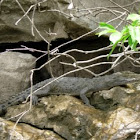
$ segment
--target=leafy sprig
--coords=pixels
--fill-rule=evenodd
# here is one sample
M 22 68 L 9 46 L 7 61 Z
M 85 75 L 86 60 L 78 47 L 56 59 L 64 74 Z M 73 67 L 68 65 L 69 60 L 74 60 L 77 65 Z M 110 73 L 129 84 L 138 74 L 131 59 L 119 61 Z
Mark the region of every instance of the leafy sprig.
M 126 20 L 130 20 L 131 22 L 130 24 L 125 26 L 122 30 L 123 31 L 120 31 L 116 30 L 114 26 L 111 25 L 104 22 L 100 22 L 99 27 L 100 29 L 104 29 L 104 30 L 96 34 L 100 37 L 102 35 L 108 34 L 108 33 L 110 34 L 109 39 L 111 43 L 112 44 L 113 44 L 112 48 L 108 56 L 108 60 L 111 54 L 112 54 L 118 43 L 124 44 L 125 41 L 128 41 L 128 44 L 132 50 L 137 51 L 137 47 L 136 49 L 137 44 L 140 44 L 140 15 L 136 14 L 132 14 L 128 15 L 128 16 Z

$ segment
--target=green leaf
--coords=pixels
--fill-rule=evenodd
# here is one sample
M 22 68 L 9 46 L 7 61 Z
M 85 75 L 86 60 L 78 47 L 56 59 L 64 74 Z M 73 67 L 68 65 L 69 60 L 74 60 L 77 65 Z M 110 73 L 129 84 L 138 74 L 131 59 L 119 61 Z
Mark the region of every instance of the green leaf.
M 127 20 L 131 20 L 134 21 L 139 20 L 140 22 L 140 15 L 136 14 L 130 14 L 129 16 L 128 14 Z
M 137 51 L 138 51 L 136 47 L 138 43 L 136 40 L 135 42 L 133 42 L 131 46 L 130 46 L 132 50 Z
M 116 32 L 116 30 L 111 30 L 113 29 L 109 30 L 105 30 L 95 34 L 98 35 L 99 38 L 100 36 L 108 33 Z
M 128 43 L 132 50 L 133 50 L 137 51 L 136 47 L 138 42 L 137 41 L 133 42 L 132 41 L 131 35 L 130 37 L 129 35 L 128 42 Z
M 133 26 L 139 26 L 140 25 L 140 21 L 138 20 L 134 21 L 130 24 Z
M 111 29 L 115 30 L 115 28 L 111 25 L 104 22 L 100 22 L 99 24 L 99 28 Z
M 115 49 L 117 45 L 123 38 L 122 36 L 120 39 L 118 39 L 114 44 L 113 42 L 114 46 L 113 44 L 112 48 L 107 57 L 108 60 L 111 54 L 112 54 Z M 120 32 L 119 31 L 119 33 L 120 33 Z
M 122 44 L 128 39 L 130 35 L 129 34 L 124 36 L 122 38 Z
M 140 44 L 140 27 L 135 27 L 135 31 L 136 37 L 137 42 Z
M 114 44 L 119 40 L 122 38 L 122 33 L 121 33 L 117 31 L 113 33 L 112 33 L 109 38 L 110 41 L 114 43 L 112 44 Z
M 135 42 L 136 40 L 136 34 L 135 27 L 134 27 L 130 25 L 128 26 L 130 37 L 131 35 L 132 42 Z
M 139 26 L 137 27 L 131 26 L 131 25 L 127 28 L 129 28 L 129 33 L 131 37 L 133 44 L 136 40 L 140 45 L 140 27 Z
M 131 46 L 133 44 L 131 36 L 129 36 L 128 41 L 129 46 Z
M 125 26 L 122 31 L 121 30 L 122 35 L 128 34 L 129 32 L 128 26 Z
M 115 43 L 112 47 L 112 48 L 107 57 L 107 59 L 108 61 L 111 54 L 112 54 L 116 47 L 119 41 Z

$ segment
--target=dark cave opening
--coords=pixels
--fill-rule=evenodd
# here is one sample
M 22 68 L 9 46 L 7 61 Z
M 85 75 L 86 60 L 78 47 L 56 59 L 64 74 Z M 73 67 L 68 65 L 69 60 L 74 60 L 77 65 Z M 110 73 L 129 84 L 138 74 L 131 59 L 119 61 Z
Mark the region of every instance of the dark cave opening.
M 46 51 L 48 50 L 47 46 L 48 47 L 47 43 L 43 41 L 39 41 L 41 42 L 26 42 L 8 43 L 1 43 L 0 46 L 0 52 L 6 52 L 4 51 L 10 50 L 18 52 L 27 53 L 31 54 L 37 58 L 38 58 L 44 54 L 44 53 L 36 51 L 26 50 L 22 47 L 22 45 L 32 49 L 32 48 L 38 50 L 42 51 Z M 78 40 L 63 46 L 59 49 L 60 54 L 61 53 L 71 49 L 78 49 L 90 51 L 88 50 L 95 50 L 100 48 L 98 47 L 104 47 L 108 45 L 109 43 L 109 42 L 108 38 L 97 38 L 99 39 L 89 40 Z M 52 50 L 58 46 L 72 40 L 64 39 L 58 39 L 60 40 L 52 41 L 51 43 L 50 50 Z M 48 61 L 48 55 L 46 55 L 39 59 L 36 64 L 36 68 L 40 67 L 43 64 Z M 46 79 L 46 78 L 50 78 L 52 76 L 48 75 L 47 76 L 42 75 L 40 71 L 36 71 L 35 74 L 35 78 L 37 74 L 38 79 L 37 82 L 39 82 Z M 101 46 L 95 45 L 93 44 L 101 44 Z M 86 47 L 89 46 L 91 47 Z M 15 50 L 12 50 L 13 49 Z

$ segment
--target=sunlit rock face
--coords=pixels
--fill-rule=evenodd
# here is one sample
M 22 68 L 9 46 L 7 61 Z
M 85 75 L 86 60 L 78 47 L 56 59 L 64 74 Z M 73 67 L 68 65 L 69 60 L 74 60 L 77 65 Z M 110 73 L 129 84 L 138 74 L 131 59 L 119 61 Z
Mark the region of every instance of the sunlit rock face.
M 134 139 L 137 135 L 138 131 L 140 128 L 140 121 L 139 117 L 140 113 L 140 107 L 139 88 L 140 84 L 138 80 L 137 82 L 127 84 L 121 87 L 119 86 L 106 90 L 94 93 L 90 98 L 91 103 L 93 107 L 85 105 L 79 98 L 74 97 L 66 95 L 53 95 L 46 97 L 41 98 L 39 104 L 32 107 L 30 111 L 30 104 L 28 103 L 9 107 L 5 116 L 6 118 L 10 118 L 19 114 L 25 114 L 21 118 L 19 122 L 31 125 L 41 129 L 51 129 L 58 134 L 63 138 L 67 139 L 76 140 L 87 139 L 112 140 L 119 139 L 117 140 Z M 124 72 L 125 76 L 136 78 L 138 78 L 140 75 L 128 72 Z M 17 121 L 17 118 L 12 118 L 13 121 Z M 64 92 L 60 94 L 65 94 Z

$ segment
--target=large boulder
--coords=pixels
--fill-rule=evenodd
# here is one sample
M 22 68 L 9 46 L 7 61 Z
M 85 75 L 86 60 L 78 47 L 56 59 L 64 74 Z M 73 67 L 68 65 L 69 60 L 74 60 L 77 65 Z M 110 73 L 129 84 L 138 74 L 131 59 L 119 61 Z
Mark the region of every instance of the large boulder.
M 70 7 L 70 0 L 45 0 L 41 2 L 37 2 L 36 0 L 29 0 L 31 1 L 26 0 L 18 1 L 5 0 L 1 1 L 0 25 L 0 43 L 5 42 L 31 41 L 40 41 L 46 39 L 47 41 L 51 41 L 60 38 L 76 38 L 81 35 L 97 28 L 99 22 L 104 21 L 104 22 L 111 21 L 110 23 L 116 26 L 121 22 L 119 28 L 120 30 L 125 23 L 122 22 L 124 18 L 128 12 L 138 12 L 139 8 L 138 4 L 133 5 L 133 10 L 131 3 L 135 1 L 129 0 L 118 1 L 116 0 L 113 2 L 106 0 L 93 0 L 95 1 L 87 0 L 73 0 L 73 7 Z M 34 37 L 31 31 L 32 27 L 31 25 L 31 21 L 34 21 L 34 25 L 36 26 L 36 30 L 34 27 Z M 20 18 L 21 20 L 17 25 L 16 23 Z M 36 8 L 34 13 L 33 15 L 34 8 Z M 91 34 L 92 37 L 95 34 Z M 121 5 L 120 7 L 117 5 Z M 96 33 L 96 31 L 92 33 Z M 40 37 L 43 36 L 44 38 Z
M 25 54 L 17 52 L 5 52 L 0 54 L 0 89 L 0 103 L 4 102 L 3 101 L 27 88 L 30 86 L 30 70 L 34 68 L 35 66 L 35 57 L 29 54 Z

